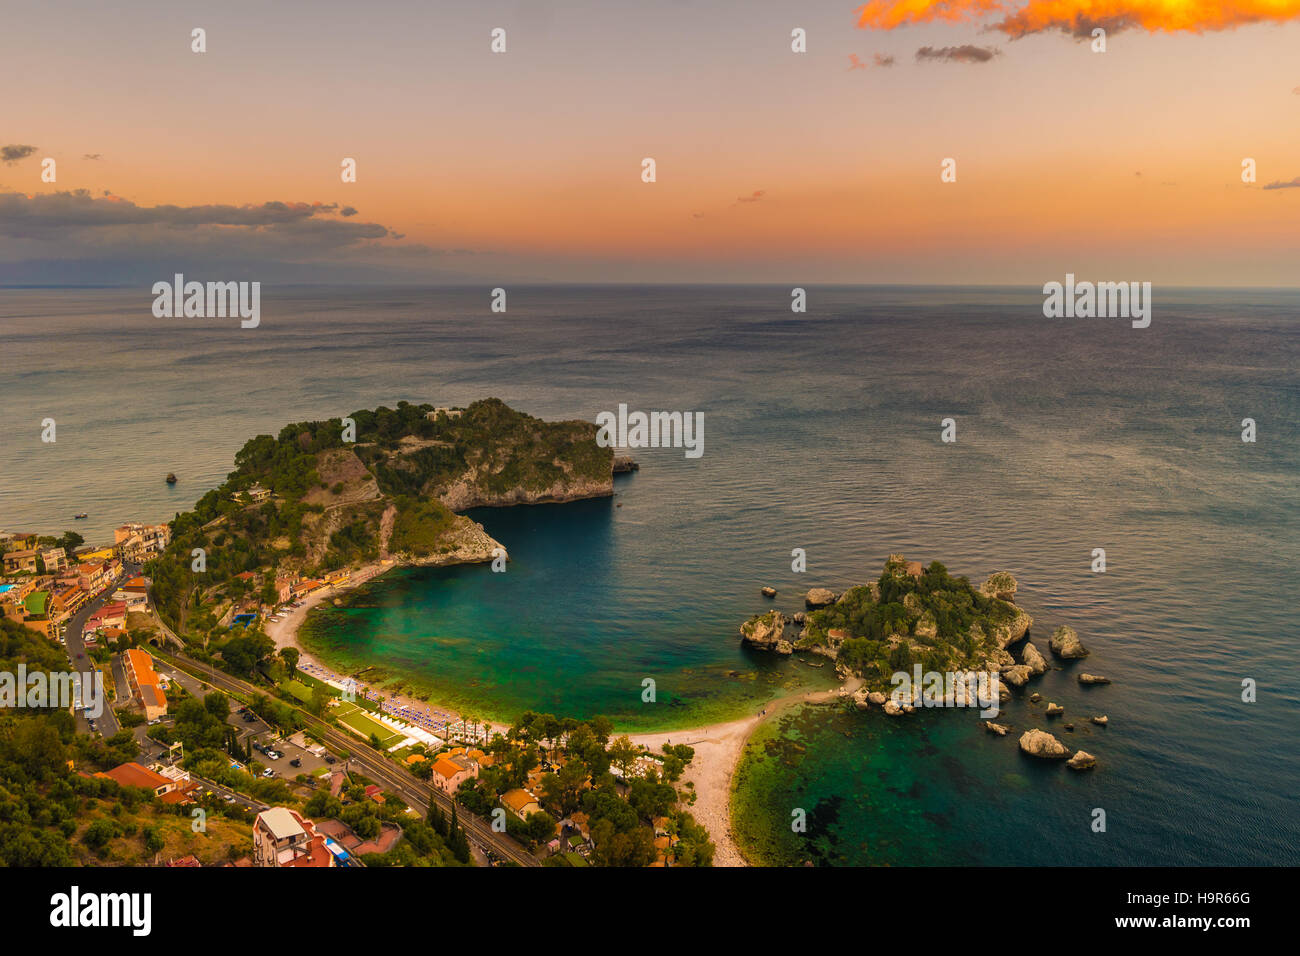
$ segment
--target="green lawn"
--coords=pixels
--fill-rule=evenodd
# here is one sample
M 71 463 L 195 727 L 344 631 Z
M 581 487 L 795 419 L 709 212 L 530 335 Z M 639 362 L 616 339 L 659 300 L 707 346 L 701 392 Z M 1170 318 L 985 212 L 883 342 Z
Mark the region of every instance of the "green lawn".
M 312 690 L 295 678 L 281 682 L 279 686 L 299 701 L 305 703 L 310 703 L 312 699 Z
M 332 711 L 342 724 L 368 740 L 372 734 L 377 736 L 385 749 L 403 739 L 402 735 L 371 719 L 355 704 L 344 702 Z

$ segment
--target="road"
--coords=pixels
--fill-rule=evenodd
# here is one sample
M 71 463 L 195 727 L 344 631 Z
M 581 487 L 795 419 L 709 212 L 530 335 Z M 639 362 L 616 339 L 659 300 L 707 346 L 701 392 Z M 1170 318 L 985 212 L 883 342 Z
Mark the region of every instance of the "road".
M 267 809 L 268 805 L 246 795 L 237 792 L 219 783 L 198 776 L 191 773 L 190 776 L 193 781 L 202 785 L 204 789 L 211 793 L 221 797 L 227 802 L 237 804 L 255 813 Z
M 365 742 L 300 709 L 294 708 L 331 749 L 351 754 L 350 760 L 356 764 L 364 774 L 382 787 L 398 795 L 408 806 L 427 816 L 430 799 L 450 814 L 453 802 L 450 797 L 434 790 L 427 784 L 369 748 Z M 490 851 L 497 856 L 523 866 L 540 866 L 540 861 L 516 841 L 505 834 L 494 831 L 486 822 L 468 813 L 458 813 L 458 818 L 469 840 Z M 242 695 L 267 694 L 267 689 L 258 687 L 220 671 L 210 669 L 179 654 L 169 654 L 161 659 L 172 661 L 199 681 L 225 693 Z
M 83 675 L 95 667 L 86 653 L 83 636 L 83 630 L 88 617 L 105 604 L 116 588 L 116 582 L 108 586 L 96 597 L 89 601 L 74 615 L 69 619 L 65 627 L 64 636 L 68 657 L 73 671 Z M 112 701 L 105 700 L 103 714 L 96 720 L 95 731 L 107 738 L 118 732 L 121 728 L 112 707 Z M 78 732 L 90 733 L 89 721 L 78 711 L 76 718 Z M 122 579 L 136 575 L 139 569 L 124 565 Z M 118 694 L 129 694 L 125 684 L 117 684 Z

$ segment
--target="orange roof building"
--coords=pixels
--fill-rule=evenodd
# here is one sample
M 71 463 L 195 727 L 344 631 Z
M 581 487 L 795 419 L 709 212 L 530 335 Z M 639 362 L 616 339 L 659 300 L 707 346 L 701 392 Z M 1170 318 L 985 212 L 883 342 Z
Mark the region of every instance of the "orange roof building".
M 432 765 L 431 783 L 445 793 L 452 794 L 467 780 L 477 778 L 479 770 L 478 764 L 462 755 L 450 756 L 439 756 Z
M 541 807 L 536 798 L 529 790 L 516 788 L 508 791 L 501 796 L 501 802 L 519 819 L 524 820 L 529 815 L 540 811 Z
M 178 782 L 163 776 L 135 762 L 127 762 L 107 772 L 95 773 L 95 777 L 112 780 L 123 786 L 135 787 L 150 790 L 156 795 L 160 797 L 176 789 Z
M 154 669 L 151 656 L 144 651 L 132 647 L 123 653 L 123 662 L 131 692 L 144 710 L 146 719 L 152 720 L 167 714 L 167 701 L 161 686 L 161 679 Z

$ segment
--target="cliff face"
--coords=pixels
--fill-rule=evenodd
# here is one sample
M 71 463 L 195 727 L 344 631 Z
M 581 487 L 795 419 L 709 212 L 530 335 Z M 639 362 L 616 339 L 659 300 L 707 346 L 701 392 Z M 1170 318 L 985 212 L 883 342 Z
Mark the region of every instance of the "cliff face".
M 498 507 L 525 504 L 558 503 L 598 497 L 613 496 L 613 472 L 604 480 L 579 477 L 568 474 L 544 488 L 513 487 L 503 491 L 489 491 L 479 482 L 475 474 L 469 474 L 449 485 L 438 494 L 438 500 L 446 507 L 454 511 L 462 511 L 478 507 Z
M 443 538 L 442 547 L 437 553 L 420 556 L 402 556 L 408 564 L 423 566 L 444 566 L 471 563 L 485 563 L 493 560 L 497 553 L 505 554 L 505 548 L 485 531 L 482 525 L 462 515 L 455 515 L 456 524 Z

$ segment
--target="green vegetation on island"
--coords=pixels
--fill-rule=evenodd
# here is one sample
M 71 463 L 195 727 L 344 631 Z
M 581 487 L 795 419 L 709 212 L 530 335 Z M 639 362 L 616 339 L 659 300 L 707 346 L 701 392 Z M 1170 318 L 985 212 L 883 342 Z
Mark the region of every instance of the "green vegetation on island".
M 892 674 L 911 670 L 918 662 L 926 672 L 960 671 L 1014 663 L 1004 649 L 1024 636 L 1033 620 L 1010 600 L 1016 589 L 1015 579 L 1004 571 L 994 575 L 978 589 L 965 577 L 953 577 L 939 561 L 924 567 L 899 555 L 890 555 L 878 580 L 849 589 L 837 598 L 829 592 L 809 602 L 813 609 L 796 620 L 804 624 L 796 639 L 787 642 L 783 636 L 787 621 L 778 610 L 754 616 L 741 626 L 742 637 L 755 646 L 776 648 L 782 642 L 791 650 L 812 651 L 832 658 L 842 670 L 861 677 L 869 689 L 889 687 Z
M 406 403 L 351 413 L 350 418 L 290 424 L 277 435 L 259 435 L 242 446 L 228 479 L 171 522 L 171 543 L 146 569 L 153 580 L 152 597 L 163 620 L 192 646 L 223 655 L 235 614 L 262 611 L 285 600 L 296 581 L 312 581 L 385 559 L 416 563 L 446 564 L 489 561 L 499 546 L 478 524 L 455 512 L 478 506 L 566 500 L 612 494 L 612 449 L 597 446 L 595 424 L 580 421 L 546 422 L 511 409 L 498 399 L 487 399 L 458 410 Z

